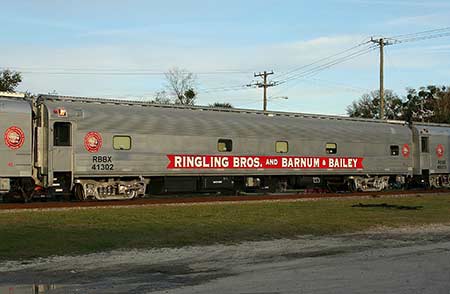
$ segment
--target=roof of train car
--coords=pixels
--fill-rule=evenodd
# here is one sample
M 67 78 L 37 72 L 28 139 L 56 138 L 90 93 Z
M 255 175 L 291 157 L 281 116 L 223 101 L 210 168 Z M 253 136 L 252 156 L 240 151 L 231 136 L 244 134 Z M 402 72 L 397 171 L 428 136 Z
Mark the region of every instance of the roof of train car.
M 159 104 L 148 102 L 131 100 L 98 98 L 88 97 L 64 96 L 58 95 L 40 94 L 37 99 L 39 102 L 50 101 L 83 102 L 82 103 L 106 104 L 113 105 L 129 105 L 146 106 L 160 108 L 185 109 L 205 111 L 226 112 L 249 114 L 263 114 L 270 117 L 273 116 L 280 116 L 297 117 L 312 118 L 338 120 L 342 120 L 362 122 L 368 122 L 390 124 L 397 124 L 404 125 L 409 123 L 407 121 L 397 120 L 386 120 L 363 118 L 359 118 L 343 116 L 318 114 L 293 112 L 271 111 L 265 111 L 251 109 L 231 108 L 223 108 L 204 106 L 192 106 L 168 104 Z M 422 122 L 413 122 L 414 125 L 419 126 L 423 126 L 446 127 L 450 128 L 450 124 Z
M 39 95 L 38 102 L 53 101 L 57 101 L 98 104 L 106 105 L 141 106 L 170 109 L 185 109 L 205 111 L 228 112 L 246 114 L 262 114 L 270 117 L 275 116 L 300 117 L 338 120 L 357 121 L 394 124 L 405 124 L 408 122 L 396 120 L 384 120 L 361 118 L 356 118 L 343 116 L 305 113 L 293 112 L 271 111 L 267 111 L 265 112 L 260 110 L 236 108 L 223 108 L 204 106 L 178 105 L 174 104 L 159 104 L 148 102 L 129 100 L 82 97 L 52 95 Z
M 415 123 L 414 126 L 419 132 L 420 134 L 427 135 L 445 135 L 449 136 L 450 134 L 450 125 L 438 125 L 422 123 Z
M 25 98 L 25 93 L 15 92 L 8 92 L 0 91 L 0 97 L 4 97 L 21 98 Z
M 119 132 L 147 133 L 150 128 L 153 134 L 170 135 L 204 135 L 217 136 L 217 134 L 226 135 L 232 137 L 258 137 L 271 136 L 279 138 L 292 138 L 300 135 L 304 138 L 318 138 L 329 139 L 342 137 L 350 140 L 359 141 L 363 138 L 371 138 L 375 141 L 397 136 L 406 136 L 410 134 L 410 129 L 404 127 L 405 123 L 385 121 L 381 123 L 375 120 L 353 119 L 343 117 L 281 112 L 264 112 L 255 110 L 235 109 L 222 109 L 194 106 L 162 105 L 130 101 L 70 97 L 50 96 L 46 95 L 41 97 L 40 101 L 48 107 L 49 112 L 63 106 L 76 122 L 79 130 L 88 129 L 94 126 L 100 130 Z M 53 113 L 53 118 L 58 118 Z
M 10 96 L 7 97 L 0 95 L 0 112 L 19 113 L 24 113 L 28 114 L 31 113 L 31 106 L 30 101 L 23 99 L 13 98 Z

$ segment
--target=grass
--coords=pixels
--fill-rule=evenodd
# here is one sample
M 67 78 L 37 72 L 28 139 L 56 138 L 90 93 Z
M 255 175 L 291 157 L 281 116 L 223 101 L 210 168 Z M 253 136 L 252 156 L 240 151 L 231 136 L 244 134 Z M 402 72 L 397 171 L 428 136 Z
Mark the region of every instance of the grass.
M 107 208 L 79 209 L 48 211 L 17 211 L 0 213 L 0 260 L 9 260 L 71 254 L 82 254 L 114 249 L 133 248 L 179 247 L 189 245 L 204 245 L 218 243 L 231 243 L 249 240 L 264 240 L 284 237 L 288 238 L 300 235 L 324 235 L 360 231 L 379 226 L 397 227 L 407 225 L 411 226 L 435 223 L 450 223 L 450 195 L 406 198 L 327 200 L 307 202 L 276 202 L 233 204 L 220 204 Z M 371 207 L 367 208 L 352 208 L 351 205 L 359 203 L 383 203 L 412 206 L 424 206 L 418 210 L 401 210 Z

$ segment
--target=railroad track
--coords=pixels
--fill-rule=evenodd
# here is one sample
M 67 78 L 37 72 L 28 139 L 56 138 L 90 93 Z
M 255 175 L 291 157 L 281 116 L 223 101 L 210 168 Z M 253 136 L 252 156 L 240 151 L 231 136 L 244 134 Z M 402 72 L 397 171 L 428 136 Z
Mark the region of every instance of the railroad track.
M 150 198 L 143 198 L 131 200 L 99 201 L 88 201 L 84 202 L 68 201 L 64 202 L 60 201 L 34 202 L 30 203 L 4 203 L 0 204 L 0 210 L 15 210 L 38 209 L 67 208 L 99 207 L 118 206 L 160 205 L 163 204 L 182 204 L 203 203 L 226 202 L 255 201 L 283 200 L 309 199 L 314 200 L 326 198 L 346 198 L 353 197 L 357 198 L 397 196 L 410 196 L 412 197 L 430 194 L 449 194 L 450 190 L 409 190 L 407 191 L 364 192 L 350 193 L 314 193 L 292 194 L 249 195 L 241 196 L 194 196 L 190 197 L 184 196 L 169 196 Z

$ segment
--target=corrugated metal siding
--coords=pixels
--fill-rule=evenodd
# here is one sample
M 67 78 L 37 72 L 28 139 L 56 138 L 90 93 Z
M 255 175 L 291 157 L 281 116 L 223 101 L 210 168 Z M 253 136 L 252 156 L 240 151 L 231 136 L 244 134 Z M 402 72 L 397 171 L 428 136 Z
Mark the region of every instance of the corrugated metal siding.
M 31 107 L 29 102 L 17 99 L 0 98 L 0 177 L 29 177 L 32 173 L 32 149 L 31 120 Z M 5 144 L 4 135 L 7 129 L 12 126 L 19 127 L 24 133 L 25 139 L 23 145 L 19 149 L 13 150 L 11 149 Z
M 415 171 L 415 173 L 420 174 L 422 169 L 429 169 L 430 174 L 441 174 L 450 173 L 450 132 L 450 128 L 446 127 L 433 126 L 427 125 L 415 125 L 414 127 L 417 133 L 417 141 L 415 144 L 417 151 L 415 156 L 417 156 Z M 422 136 L 429 138 L 429 153 L 422 153 L 420 149 L 421 139 Z M 444 154 L 440 159 L 437 155 L 436 149 L 439 144 L 443 145 L 444 150 Z M 423 167 L 423 161 L 430 163 Z
M 314 138 L 327 139 L 332 133 L 334 138 L 344 137 L 350 141 L 363 141 L 367 138 L 381 142 L 388 138 L 409 135 L 402 125 L 339 120 L 296 117 L 284 117 L 278 116 L 270 117 L 259 114 L 232 113 L 195 110 L 134 106 L 85 103 L 46 102 L 50 110 L 63 106 L 68 110 L 69 115 L 78 109 L 82 109 L 85 119 L 77 120 L 79 129 L 89 130 L 94 126 L 107 130 L 112 130 L 116 132 L 128 132 L 132 129 L 135 134 L 149 134 L 178 135 L 182 134 L 190 136 L 202 135 L 209 136 L 215 136 L 219 135 L 234 137 L 257 137 Z
M 74 143 L 76 173 L 80 175 L 97 174 L 142 174 L 146 175 L 197 174 L 199 171 L 181 171 L 167 170 L 167 154 L 220 154 L 217 150 L 217 138 L 233 138 L 233 152 L 221 155 L 280 155 L 274 151 L 275 140 L 289 140 L 289 153 L 283 155 L 298 156 L 327 156 L 324 147 L 326 142 L 338 143 L 338 156 L 360 156 L 365 157 L 364 163 L 365 169 L 356 173 L 382 173 L 390 174 L 411 172 L 412 164 L 411 157 L 406 159 L 401 156 L 394 157 L 390 156 L 390 145 L 412 144 L 411 130 L 406 126 L 399 124 L 306 117 L 270 116 L 254 113 L 221 112 L 133 105 L 134 106 L 60 101 L 46 101 L 50 116 L 57 120 L 52 110 L 63 106 L 68 112 L 68 119 L 76 124 Z M 113 155 L 116 168 L 114 172 L 105 171 L 99 172 L 90 170 L 92 155 L 84 149 L 83 138 L 88 131 L 99 131 L 104 139 L 101 155 Z M 133 142 L 133 149 L 129 151 L 112 150 L 112 135 L 131 135 Z M 348 171 L 313 171 L 267 170 L 256 173 L 275 174 L 306 173 L 310 174 L 329 173 L 348 173 Z M 210 170 L 201 173 L 222 174 L 253 174 L 257 171 L 233 170 L 224 171 Z M 83 118 L 73 114 L 83 111 Z

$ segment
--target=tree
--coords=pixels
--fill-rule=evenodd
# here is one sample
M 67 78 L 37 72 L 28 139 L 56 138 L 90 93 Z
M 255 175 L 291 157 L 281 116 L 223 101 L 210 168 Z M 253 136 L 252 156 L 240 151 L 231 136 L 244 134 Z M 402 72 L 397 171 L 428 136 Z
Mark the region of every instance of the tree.
M 433 122 L 438 123 L 445 123 L 450 124 L 450 89 L 445 89 L 445 87 L 444 86 L 444 91 L 440 92 L 437 99 L 435 101 L 434 113 Z
M 440 88 L 432 85 L 425 87 L 420 87 L 418 90 L 410 88 L 407 88 L 407 94 L 405 98 L 407 100 L 404 102 L 405 120 L 408 121 L 432 121 L 434 116 L 435 100 L 437 96 L 441 91 Z
M 390 91 L 386 90 L 386 106 L 385 111 L 387 119 L 397 119 L 404 120 L 409 122 L 418 121 L 438 123 L 450 123 L 450 87 L 430 85 L 419 89 L 407 88 L 407 93 L 405 97 L 401 99 Z M 354 101 L 347 109 L 347 113 L 353 117 L 379 118 L 379 96 L 377 90 L 368 94 L 364 94 L 358 101 Z
M 421 121 L 437 123 L 450 123 L 450 88 L 443 86 L 430 85 L 426 87 L 421 87 L 417 90 L 409 88 L 407 91 L 405 106 L 406 117 L 408 121 Z
M 347 107 L 346 111 L 350 117 L 371 118 L 380 119 L 380 98 L 379 91 L 371 91 L 373 92 L 363 94 L 359 100 L 353 101 L 351 105 Z M 391 90 L 385 90 L 385 102 L 384 107 L 385 119 L 396 119 L 400 120 L 404 118 L 403 104 L 402 100 Z
M 172 102 L 170 98 L 168 96 L 166 91 L 159 91 L 157 92 L 156 93 L 154 99 L 150 101 L 151 103 L 162 104 L 172 104 Z
M 170 96 L 172 96 L 172 99 L 175 104 L 194 105 L 196 100 L 197 92 L 195 91 L 196 83 L 196 78 L 194 74 L 185 70 L 181 70 L 177 68 L 171 68 L 165 75 L 168 83 L 166 87 Z
M 14 72 L 7 69 L 3 70 L 0 74 L 0 91 L 7 92 L 14 92 L 17 87 L 22 81 L 22 77 L 20 73 L 18 72 Z
M 210 107 L 225 108 L 234 108 L 231 103 L 225 102 L 216 102 L 212 104 L 209 104 Z

